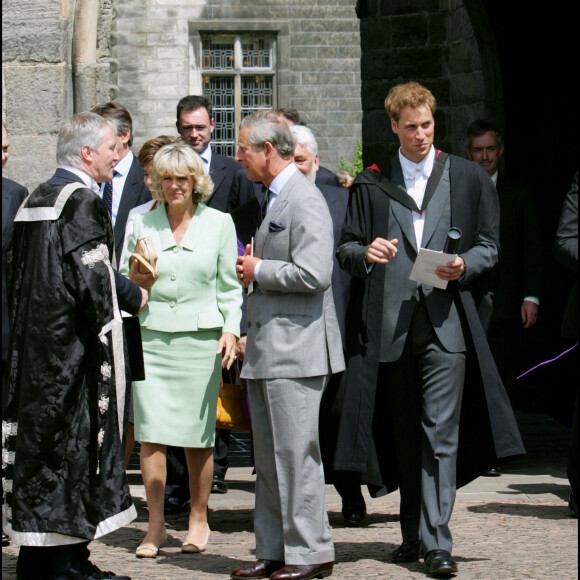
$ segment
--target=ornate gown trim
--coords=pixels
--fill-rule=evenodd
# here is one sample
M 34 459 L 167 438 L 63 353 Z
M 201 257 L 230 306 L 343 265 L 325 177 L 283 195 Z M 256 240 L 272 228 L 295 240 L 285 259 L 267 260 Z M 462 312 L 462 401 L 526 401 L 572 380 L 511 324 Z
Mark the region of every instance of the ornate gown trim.
M 88 266 L 90 269 L 94 268 L 95 264 L 102 261 L 107 263 L 109 260 L 109 252 L 107 246 L 104 244 L 100 244 L 92 250 L 83 252 L 82 254 L 81 261 L 84 265 Z
M 26 205 L 30 196 L 25 199 L 20 207 L 14 220 L 16 222 L 56 221 L 59 218 L 66 203 L 70 196 L 78 189 L 84 188 L 89 189 L 86 185 L 76 182 L 67 184 L 60 192 L 53 207 L 42 207 L 28 208 Z
M 66 545 L 85 542 L 92 539 L 96 539 L 127 525 L 137 517 L 136 507 L 132 504 L 129 508 L 104 520 L 98 524 L 93 538 L 80 538 L 54 532 L 19 532 L 12 529 L 11 523 L 6 521 L 5 513 L 3 519 L 3 524 L 4 530 L 15 544 L 29 546 L 49 546 Z M 7 509 L 3 507 L 3 513 Z
M 5 443 L 8 437 L 13 437 L 17 435 L 18 427 L 18 423 L 14 422 L 10 423 L 11 422 L 2 421 L 2 448 L 5 449 Z
M 118 304 L 114 272 L 110 262 L 108 248 L 103 244 L 99 244 L 95 249 L 84 252 L 81 259 L 83 264 L 92 269 L 96 263 L 103 262 L 107 269 L 109 274 L 112 304 L 113 308 L 113 318 L 103 326 L 99 333 L 99 338 L 104 344 L 108 344 L 107 334 L 111 333 L 113 356 L 113 362 L 115 374 L 115 385 L 116 391 L 118 423 L 120 437 L 121 441 L 123 437 L 123 421 L 125 409 L 125 403 L 126 383 L 122 315 Z M 105 361 L 101 366 L 102 379 L 107 381 L 111 374 L 111 366 Z

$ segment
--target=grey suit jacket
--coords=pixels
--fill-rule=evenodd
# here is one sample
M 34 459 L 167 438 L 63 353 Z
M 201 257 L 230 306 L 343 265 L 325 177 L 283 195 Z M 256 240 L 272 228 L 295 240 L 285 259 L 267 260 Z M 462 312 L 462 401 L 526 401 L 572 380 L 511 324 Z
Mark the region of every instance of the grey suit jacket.
M 263 260 L 259 272 L 259 281 L 248 298 L 248 337 L 242 377 L 251 379 L 300 378 L 326 375 L 344 370 L 344 363 L 339 326 L 336 315 L 331 286 L 333 262 L 333 227 L 327 204 L 319 190 L 297 171 L 285 185 L 255 235 L 254 254 Z

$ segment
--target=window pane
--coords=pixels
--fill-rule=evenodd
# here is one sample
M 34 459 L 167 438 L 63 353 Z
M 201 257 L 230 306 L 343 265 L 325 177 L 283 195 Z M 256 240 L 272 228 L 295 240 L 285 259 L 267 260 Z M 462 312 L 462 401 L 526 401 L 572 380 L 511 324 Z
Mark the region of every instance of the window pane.
M 268 110 L 273 108 L 273 86 L 272 77 L 262 75 L 242 76 L 242 117 L 260 110 Z
M 230 157 L 235 156 L 235 112 L 234 77 L 216 77 L 204 76 L 203 82 L 204 90 L 204 95 L 208 97 L 213 103 L 213 113 L 215 120 L 215 124 L 214 131 L 212 135 L 212 149 L 218 153 Z
M 244 69 L 251 68 L 272 68 L 272 45 L 273 43 L 271 38 L 263 38 L 251 39 L 247 38 L 242 40 L 242 66 Z
M 216 38 L 207 37 L 203 39 L 202 59 L 203 69 L 222 70 L 232 70 L 234 67 L 234 38 L 230 39 L 222 37 Z

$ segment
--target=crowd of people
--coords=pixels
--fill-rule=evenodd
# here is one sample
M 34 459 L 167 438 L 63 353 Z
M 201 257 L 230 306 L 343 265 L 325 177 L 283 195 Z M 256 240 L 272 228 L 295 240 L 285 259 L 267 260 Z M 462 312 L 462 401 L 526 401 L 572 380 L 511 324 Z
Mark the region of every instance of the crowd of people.
M 500 464 L 525 452 L 507 392 L 516 376 L 504 346 L 537 321 L 542 291 L 542 263 L 534 251 L 533 229 L 538 217 L 525 188 L 498 173 L 504 144 L 498 126 L 483 120 L 469 126 L 465 159 L 434 147 L 436 99 L 428 89 L 413 81 L 392 88 L 384 105 L 400 147 L 396 157 L 375 163 L 354 178 L 321 167 L 315 135 L 292 109 L 256 112 L 241 120 L 235 160 L 219 154 L 210 143 L 215 126 L 211 102 L 204 96 L 187 95 L 177 103 L 176 134 L 152 137 L 134 156 L 131 115 L 115 101 L 75 115 L 62 126 L 57 139 L 55 175 L 31 193 L 3 176 L 3 530 L 19 548 L 17 579 L 91 580 L 129 577 L 102 571 L 89 561 L 89 542 L 128 524 L 136 517 L 125 472 L 135 441 L 139 441 L 149 520 L 146 536 L 136 540 L 136 558 L 155 558 L 166 540 L 165 513 L 189 509 L 188 530 L 182 540 L 182 553 L 204 553 L 211 536 L 208 515 L 209 493 L 227 493 L 229 431 L 216 428 L 216 410 L 221 374 L 237 364 L 249 399 L 256 483 L 254 522 L 257 560 L 232 570 L 231 579 L 305 580 L 332 576 L 335 553 L 324 500 L 325 482 L 334 484 L 342 499 L 342 515 L 349 524 L 360 525 L 367 515 L 362 485 L 374 496 L 400 489 L 401 544 L 391 555 L 393 563 L 424 561 L 427 575 L 457 574 L 450 523 L 457 488 L 481 475 L 500 475 Z M 556 243 L 557 257 L 577 273 L 577 173 L 564 207 Z M 577 496 L 577 447 L 570 452 L 571 507 Z M 425 254 L 444 258 L 415 274 Z M 567 315 L 564 333 L 577 339 L 577 325 Z M 3 124 L 3 167 L 8 157 L 8 134 Z M 571 292 L 569 311 L 577 313 L 577 285 Z

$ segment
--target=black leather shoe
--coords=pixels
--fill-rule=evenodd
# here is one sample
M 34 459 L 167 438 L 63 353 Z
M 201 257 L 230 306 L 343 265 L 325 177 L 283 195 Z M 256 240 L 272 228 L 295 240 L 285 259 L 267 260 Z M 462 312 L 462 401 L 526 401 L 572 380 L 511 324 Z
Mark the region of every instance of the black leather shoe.
M 2 547 L 4 547 L 9 546 L 10 542 L 10 539 L 8 535 L 3 532 L 2 533 Z
M 164 513 L 170 515 L 178 514 L 188 509 L 188 504 L 189 500 L 185 500 L 181 498 L 173 496 L 165 496 L 164 507 Z
M 502 475 L 502 473 L 499 467 L 494 467 L 489 470 L 483 474 L 483 476 L 488 477 L 497 477 Z
M 398 563 L 415 562 L 419 560 L 421 553 L 422 543 L 419 539 L 418 541 L 404 541 L 399 548 L 398 548 L 393 552 L 391 560 L 394 563 Z
M 342 514 L 347 524 L 354 525 L 361 525 L 366 516 L 366 505 L 364 499 L 358 500 L 343 500 L 342 505 Z
M 230 578 L 237 580 L 268 578 L 274 573 L 284 567 L 284 562 L 260 559 L 250 566 L 237 568 L 231 573 Z
M 214 474 L 212 482 L 211 493 L 218 494 L 224 494 L 228 492 L 228 486 L 224 479 L 225 476 L 221 474 Z
M 287 565 L 271 575 L 269 580 L 309 580 L 317 578 L 319 579 L 331 576 L 333 571 L 333 562 L 328 562 L 328 563 L 309 565 Z
M 428 574 L 435 575 L 443 575 L 456 574 L 458 571 L 458 566 L 451 556 L 450 553 L 444 550 L 435 549 L 428 552 L 425 556 L 425 563 Z
M 572 491 L 570 494 L 568 502 L 568 506 L 574 518 L 578 519 L 578 506 L 576 496 L 576 494 Z
M 130 577 L 123 575 L 118 575 L 112 572 L 108 572 L 102 571 L 96 566 L 90 562 L 87 562 L 84 567 L 87 571 L 82 571 L 71 569 L 62 576 L 55 576 L 56 580 L 124 580 L 131 580 Z

